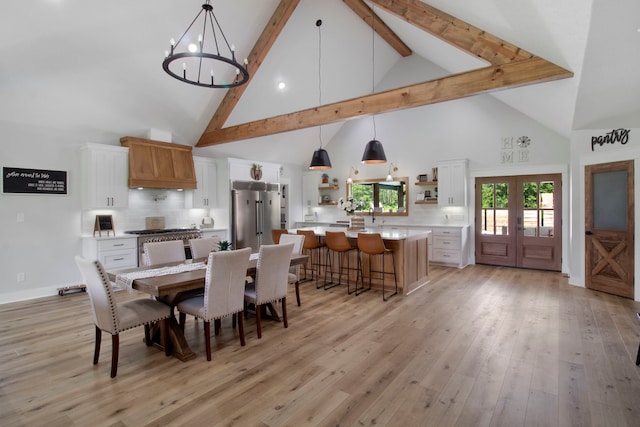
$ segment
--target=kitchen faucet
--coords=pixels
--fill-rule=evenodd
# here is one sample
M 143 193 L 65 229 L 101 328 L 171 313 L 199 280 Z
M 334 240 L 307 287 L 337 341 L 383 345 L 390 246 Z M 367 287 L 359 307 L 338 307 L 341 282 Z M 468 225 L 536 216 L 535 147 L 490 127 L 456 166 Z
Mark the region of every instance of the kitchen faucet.
M 372 217 L 372 226 L 374 222 L 375 224 L 375 208 L 372 207 L 369 212 L 370 212 L 370 216 Z

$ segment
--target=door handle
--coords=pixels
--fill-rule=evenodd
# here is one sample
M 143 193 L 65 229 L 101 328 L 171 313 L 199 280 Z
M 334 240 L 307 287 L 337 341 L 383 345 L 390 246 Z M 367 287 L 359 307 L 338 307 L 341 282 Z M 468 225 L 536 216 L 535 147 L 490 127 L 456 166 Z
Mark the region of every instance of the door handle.
M 593 232 L 589 230 L 587 230 L 586 232 L 585 230 L 585 235 L 593 235 Z

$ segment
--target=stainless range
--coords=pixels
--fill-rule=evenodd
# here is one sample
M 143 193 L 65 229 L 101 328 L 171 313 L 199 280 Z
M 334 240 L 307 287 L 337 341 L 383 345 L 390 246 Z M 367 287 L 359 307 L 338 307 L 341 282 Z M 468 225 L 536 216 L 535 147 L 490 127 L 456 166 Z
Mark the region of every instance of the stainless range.
M 199 229 L 183 228 L 178 228 L 176 229 L 135 230 L 127 231 L 123 233 L 138 235 L 138 265 L 141 266 L 145 265 L 143 253 L 144 243 L 151 242 L 159 242 L 173 240 L 183 240 L 185 247 L 185 254 L 187 258 L 191 258 L 189 246 L 189 239 L 202 238 L 202 233 Z

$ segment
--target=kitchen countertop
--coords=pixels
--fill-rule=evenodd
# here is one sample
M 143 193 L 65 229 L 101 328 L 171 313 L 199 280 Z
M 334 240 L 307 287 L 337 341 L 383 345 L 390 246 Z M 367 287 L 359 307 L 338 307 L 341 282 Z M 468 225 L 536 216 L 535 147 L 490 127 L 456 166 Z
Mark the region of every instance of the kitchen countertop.
M 428 230 L 404 227 L 368 227 L 360 231 L 345 231 L 347 237 L 356 238 L 358 233 L 379 233 L 383 239 L 390 240 L 402 240 L 415 237 L 430 237 L 431 232 Z M 287 230 L 291 233 L 295 233 L 297 229 L 309 230 L 313 230 L 316 235 L 323 236 L 325 235 L 326 231 L 343 231 L 340 229 L 335 227 L 317 226 L 312 227 L 303 227 Z

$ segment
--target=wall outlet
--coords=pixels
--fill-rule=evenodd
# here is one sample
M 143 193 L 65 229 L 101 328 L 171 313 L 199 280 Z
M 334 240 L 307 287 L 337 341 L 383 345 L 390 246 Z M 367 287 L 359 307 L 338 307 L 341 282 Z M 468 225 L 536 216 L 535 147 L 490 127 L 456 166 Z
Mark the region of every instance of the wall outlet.
M 18 273 L 17 274 L 17 282 L 24 282 L 25 280 L 25 274 L 24 272 L 20 272 Z

